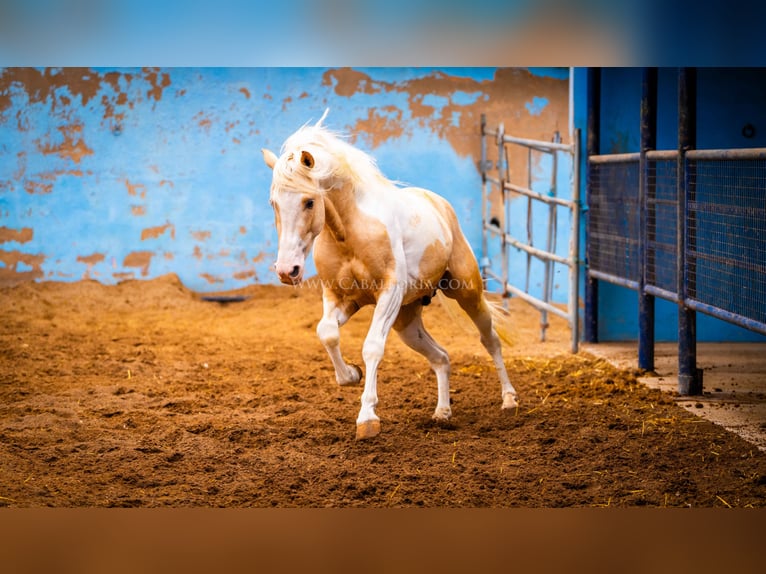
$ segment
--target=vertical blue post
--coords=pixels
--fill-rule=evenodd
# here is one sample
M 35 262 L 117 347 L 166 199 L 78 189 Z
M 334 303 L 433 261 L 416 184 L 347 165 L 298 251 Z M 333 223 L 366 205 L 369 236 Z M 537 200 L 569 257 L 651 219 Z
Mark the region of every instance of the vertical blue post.
M 655 317 L 655 298 L 645 292 L 648 271 L 653 254 L 650 254 L 649 243 L 654 240 L 655 230 L 654 204 L 655 190 L 654 181 L 649 178 L 649 163 L 646 152 L 656 148 L 657 68 L 644 68 L 642 79 L 642 90 L 640 114 L 640 149 L 639 216 L 640 220 L 638 254 L 639 263 L 638 294 L 639 323 L 638 368 L 648 371 L 654 371 Z
M 688 207 L 690 202 L 695 200 L 695 173 L 689 169 L 686 152 L 696 147 L 696 70 L 692 68 L 680 68 L 678 75 L 678 94 L 679 98 L 678 111 L 678 180 L 677 189 L 678 199 L 677 250 L 678 261 L 677 274 L 679 303 L 678 308 L 678 392 L 682 395 L 702 394 L 702 371 L 696 368 L 696 312 L 687 307 L 689 280 L 689 270 L 694 258 L 690 254 L 696 243 L 696 239 L 691 235 L 697 231 L 691 221 Z
M 590 174 L 590 166 L 587 160 L 591 155 L 598 155 L 600 151 L 600 123 L 601 73 L 599 68 L 589 68 L 587 78 L 587 132 L 586 155 L 586 206 L 590 206 L 590 191 L 591 187 Z M 591 259 L 590 255 L 592 246 L 590 237 L 588 233 L 589 225 L 586 225 L 585 241 L 586 245 L 586 270 L 584 294 L 584 324 L 583 341 L 593 343 L 598 342 L 598 281 L 587 274 L 588 265 Z

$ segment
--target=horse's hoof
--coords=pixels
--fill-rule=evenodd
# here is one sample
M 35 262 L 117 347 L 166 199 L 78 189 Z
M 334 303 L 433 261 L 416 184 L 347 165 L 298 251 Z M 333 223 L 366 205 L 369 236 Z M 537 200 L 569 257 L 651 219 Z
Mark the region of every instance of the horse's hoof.
M 502 410 L 510 410 L 518 407 L 518 403 L 516 394 L 511 393 L 507 393 L 503 395 L 503 399 Z
M 354 364 L 350 365 L 355 371 L 355 376 L 353 376 L 348 380 L 340 381 L 339 379 L 338 384 L 341 386 L 349 386 L 358 384 L 363 378 L 363 373 L 362 369 L 358 366 Z
M 357 424 L 356 437 L 357 440 L 362 440 L 372 438 L 376 436 L 380 433 L 381 427 L 379 420 L 372 420 Z
M 437 408 L 431 418 L 436 421 L 448 421 L 451 417 L 451 407 L 441 407 Z

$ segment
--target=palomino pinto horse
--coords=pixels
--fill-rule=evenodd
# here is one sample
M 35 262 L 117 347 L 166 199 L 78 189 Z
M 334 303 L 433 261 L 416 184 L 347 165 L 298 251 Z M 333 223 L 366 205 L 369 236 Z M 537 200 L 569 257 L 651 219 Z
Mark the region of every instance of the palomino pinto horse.
M 316 125 L 302 127 L 285 141 L 280 158 L 268 150 L 262 150 L 265 162 L 274 171 L 269 199 L 274 210 L 279 242 L 275 269 L 282 283 L 295 285 L 302 281 L 306 259 L 313 246 L 316 269 L 323 288 L 323 315 L 316 332 L 329 354 L 339 385 L 357 384 L 363 376 L 361 368 L 345 363 L 339 347 L 340 327 L 364 305 L 375 304 L 372 321 L 362 349 L 366 373 L 355 437 L 362 440 L 380 434 L 380 420 L 375 411 L 377 403 L 377 373 L 389 332 L 392 326 L 407 345 L 427 358 L 436 376 L 439 393 L 433 419 L 446 420 L 451 416 L 449 389 L 450 360 L 446 352 L 426 331 L 421 320 L 422 307 L 439 290 L 459 303 L 478 328 L 483 344 L 495 363 L 502 388 L 502 409 L 517 408 L 516 392 L 509 380 L 501 353 L 501 344 L 493 324 L 494 308 L 485 298 L 478 264 L 459 226 L 454 210 L 445 199 L 430 191 L 412 187 L 401 188 L 383 176 L 372 158 L 345 142 L 321 125 L 327 110 Z

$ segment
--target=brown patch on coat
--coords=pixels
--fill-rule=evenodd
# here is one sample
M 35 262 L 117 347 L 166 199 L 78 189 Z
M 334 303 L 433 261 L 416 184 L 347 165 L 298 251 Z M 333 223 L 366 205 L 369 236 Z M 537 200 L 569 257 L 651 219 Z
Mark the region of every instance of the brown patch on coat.
M 342 190 L 332 190 L 325 195 L 325 201 L 331 201 L 335 211 L 344 226 L 344 241 L 338 240 L 334 232 L 329 234 L 324 230 L 318 235 L 314 244 L 314 259 L 318 275 L 324 284 L 330 286 L 327 291 L 339 301 L 347 303 L 353 302 L 360 306 L 375 303 L 379 295 L 396 279 L 395 259 L 387 229 L 381 221 L 367 215 L 357 207 L 353 194 L 347 189 Z

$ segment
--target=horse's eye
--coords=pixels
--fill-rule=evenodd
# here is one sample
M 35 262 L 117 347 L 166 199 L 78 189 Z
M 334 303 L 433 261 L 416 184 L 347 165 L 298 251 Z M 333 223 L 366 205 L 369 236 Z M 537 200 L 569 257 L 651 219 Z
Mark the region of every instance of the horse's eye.
M 305 201 L 304 206 L 306 210 L 310 210 L 313 209 L 314 205 L 314 201 L 313 199 L 309 199 Z

